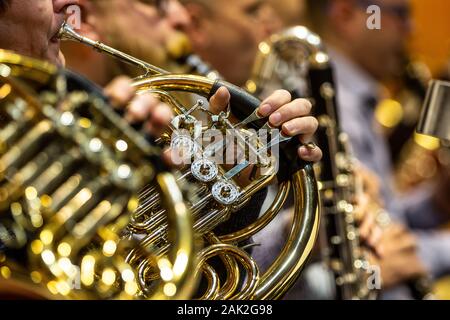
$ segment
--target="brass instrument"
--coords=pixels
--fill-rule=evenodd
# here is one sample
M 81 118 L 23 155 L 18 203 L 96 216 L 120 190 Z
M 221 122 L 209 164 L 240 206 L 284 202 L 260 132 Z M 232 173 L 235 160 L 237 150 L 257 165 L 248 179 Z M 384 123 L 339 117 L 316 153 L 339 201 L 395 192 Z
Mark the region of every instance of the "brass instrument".
M 434 137 L 442 140 L 441 158 L 450 158 L 450 132 L 448 124 L 450 120 L 450 114 L 449 110 L 450 102 L 450 82 L 441 80 L 431 80 L 424 102 L 422 111 L 416 131 L 421 134 Z M 449 280 L 447 276 L 442 279 L 439 279 L 434 286 L 434 292 L 436 296 L 442 299 L 447 299 L 450 291 Z M 444 187 L 439 190 L 436 196 L 448 200 L 445 183 Z M 431 286 L 429 282 L 424 284 L 422 296 L 426 296 L 430 291 Z M 447 173 L 450 166 L 450 162 L 447 162 Z M 444 176 L 448 179 L 448 175 L 444 171 Z M 445 204 L 441 206 L 445 208 Z
M 296 26 L 271 36 L 268 40 L 261 43 L 254 67 L 252 77 L 246 85 L 249 91 L 258 95 L 264 94 L 270 87 L 280 87 L 291 92 L 293 97 L 309 98 L 313 105 L 313 113 L 319 121 L 319 129 L 316 136 L 319 145 L 323 146 L 324 156 L 318 167 L 322 214 L 324 221 L 322 225 L 325 245 L 321 248 L 329 268 L 333 274 L 336 299 L 367 299 L 375 297 L 375 291 L 370 290 L 367 285 L 368 271 L 368 263 L 364 256 L 358 235 L 354 214 L 354 198 L 360 190 L 354 171 L 354 167 L 348 139 L 340 128 L 336 104 L 336 93 L 329 58 L 322 45 L 320 37 L 302 26 Z
M 445 119 L 446 114 L 442 112 L 438 115 L 433 112 L 426 115 L 429 116 L 433 114 L 434 118 L 428 117 L 429 124 L 420 123 L 420 114 L 424 112 L 422 104 L 430 104 L 437 96 L 427 95 L 427 86 L 431 78 L 431 72 L 425 64 L 417 61 L 410 61 L 405 63 L 405 69 L 399 81 L 402 89 L 396 94 L 395 99 L 387 99 L 381 102 L 377 107 L 375 114 L 376 119 L 386 132 L 393 160 L 396 161 L 395 170 L 395 180 L 397 189 L 402 193 L 407 193 L 425 182 L 439 177 L 448 165 L 448 151 L 437 138 L 423 134 L 419 130 L 415 131 L 416 126 L 428 133 L 431 133 L 430 129 L 438 117 L 442 124 L 446 123 Z M 408 286 L 415 300 L 431 300 L 436 298 L 432 291 L 432 281 L 427 275 L 423 277 L 409 281 Z M 432 87 L 428 88 L 430 93 L 437 88 L 433 83 Z M 445 133 L 445 124 L 444 129 L 440 131 Z
M 450 130 L 448 124 L 450 121 L 450 112 L 449 108 L 450 102 L 450 82 L 447 81 L 433 80 L 430 84 L 428 92 L 425 99 L 421 117 L 416 131 L 422 134 L 433 136 L 445 140 L 450 141 Z
M 420 134 L 415 131 L 426 94 L 428 83 L 431 79 L 431 72 L 425 64 L 418 61 L 412 61 L 406 59 L 404 71 L 396 80 L 397 88 L 388 88 L 393 92 L 391 98 L 382 100 L 375 109 L 375 118 L 382 128 L 388 142 L 392 160 L 395 166 L 395 185 L 399 192 L 406 193 L 439 175 L 442 166 L 441 145 L 438 139 Z
M 83 43 L 123 61 L 141 68 L 145 73 L 133 82 L 138 93 L 151 92 L 173 107 L 176 117 L 172 122 L 171 129 L 157 141 L 163 145 L 170 145 L 175 149 L 181 146 L 191 163 L 183 166 L 180 176 L 190 182 L 192 191 L 197 197 L 188 203 L 193 216 L 195 233 L 204 237 L 205 247 L 198 255 L 199 261 L 197 271 L 203 273 L 208 280 L 208 288 L 201 298 L 208 299 L 273 299 L 281 297 L 298 277 L 312 249 L 317 236 L 319 223 L 317 186 L 312 165 L 298 162 L 294 140 L 277 133 L 272 134 L 269 146 L 281 143 L 282 169 L 277 175 L 274 164 L 274 156 L 262 154 L 259 150 L 268 150 L 260 138 L 247 140 L 249 127 L 271 129 L 257 111 L 260 101 L 239 88 L 221 80 L 192 75 L 172 74 L 105 45 L 80 36 L 65 23 L 59 35 L 63 39 Z M 281 209 L 291 189 L 294 195 L 296 208 L 288 243 L 281 254 L 265 274 L 261 275 L 255 262 L 238 244 L 261 230 L 273 219 Z M 169 249 L 165 236 L 167 226 L 159 200 L 153 193 L 153 189 L 149 188 L 142 194 L 140 207 L 133 216 L 128 229 L 131 236 L 142 238 L 141 245 L 146 248 L 154 247 L 162 253 Z M 246 205 L 254 194 L 272 182 L 276 177 L 279 181 L 279 191 L 272 205 L 259 219 L 242 230 L 226 235 L 218 236 L 213 233 L 214 229 Z M 231 169 L 218 163 L 211 155 L 226 154 L 228 142 L 225 138 L 205 148 L 197 142 L 197 138 L 209 129 L 213 129 L 223 133 L 230 130 L 237 141 L 236 145 L 246 156 Z M 230 110 L 216 115 L 210 113 L 200 100 L 191 108 L 184 107 L 176 98 L 176 92 L 192 93 L 209 98 L 222 86 L 227 87 L 231 95 Z M 148 284 L 145 280 L 154 278 L 155 272 L 132 251 L 128 257 L 128 261 L 136 268 L 144 281 L 139 281 L 140 288 L 145 295 Z M 206 261 L 218 255 L 224 263 L 228 279 L 222 284 L 217 273 Z M 237 178 L 245 169 L 252 168 L 252 183 L 241 187 Z M 239 287 L 239 263 L 247 273 L 243 286 Z M 249 152 L 256 153 L 256 164 L 252 165 L 247 157 Z M 207 124 L 201 123 L 193 114 L 200 114 L 208 119 Z M 230 113 L 242 122 L 235 124 L 229 119 Z M 263 169 L 267 172 L 264 176 L 256 173 Z M 287 168 L 289 163 L 295 165 Z M 180 130 L 186 134 L 179 134 Z
M 161 152 L 159 147 L 152 146 L 117 115 L 96 88 L 84 79 L 49 64 L 0 50 L 0 296 L 8 298 L 83 299 L 122 299 L 139 298 L 138 275 L 124 259 L 131 250 L 140 250 L 142 259 L 148 261 L 161 274 L 170 274 L 172 277 L 159 277 L 152 282 L 153 290 L 145 297 L 156 299 L 185 299 L 191 296 L 196 287 L 193 276 L 195 265 L 194 238 L 190 213 L 184 202 L 184 195 L 173 175 L 158 164 Z M 138 192 L 150 183 L 155 186 L 170 225 L 169 241 L 172 245 L 166 255 L 159 255 L 151 248 L 142 248 L 134 239 L 124 239 L 123 235 L 138 204 Z

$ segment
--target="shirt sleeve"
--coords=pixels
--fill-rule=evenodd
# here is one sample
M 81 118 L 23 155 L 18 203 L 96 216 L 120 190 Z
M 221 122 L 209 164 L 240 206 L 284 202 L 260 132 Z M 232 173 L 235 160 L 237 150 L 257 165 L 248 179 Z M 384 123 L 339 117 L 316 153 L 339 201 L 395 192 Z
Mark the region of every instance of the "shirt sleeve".
M 431 229 L 436 228 L 447 222 L 450 218 L 438 209 L 432 198 L 433 194 L 432 186 L 428 185 L 417 189 L 399 200 L 399 205 L 403 210 L 404 218 L 409 226 L 413 229 Z
M 418 253 L 422 262 L 433 278 L 437 278 L 449 272 L 450 272 L 450 231 L 437 231 L 431 232 L 419 231 L 414 233 L 418 236 Z

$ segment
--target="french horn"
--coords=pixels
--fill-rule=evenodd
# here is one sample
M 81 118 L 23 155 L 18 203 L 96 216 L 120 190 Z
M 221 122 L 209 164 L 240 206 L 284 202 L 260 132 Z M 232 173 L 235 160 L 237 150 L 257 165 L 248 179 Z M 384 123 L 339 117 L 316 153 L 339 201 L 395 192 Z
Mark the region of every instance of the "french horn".
M 136 79 L 133 85 L 139 93 L 150 92 L 159 96 L 161 100 L 172 106 L 175 114 L 170 130 L 158 139 L 159 144 L 175 147 L 182 146 L 191 162 L 180 169 L 180 178 L 189 181 L 196 200 L 187 202 L 194 220 L 194 231 L 204 239 L 204 247 L 198 254 L 197 274 L 203 273 L 208 281 L 207 290 L 201 293 L 203 299 L 273 299 L 282 297 L 299 275 L 313 247 L 319 228 L 318 193 L 312 164 L 298 160 L 296 149 L 298 145 L 295 141 L 276 132 L 271 136 L 267 145 L 258 138 L 249 140 L 245 137 L 254 137 L 250 129 L 270 129 L 266 121 L 260 117 L 257 110 L 261 102 L 244 90 L 222 80 L 193 75 L 173 74 L 98 42 L 93 41 L 76 33 L 69 25 L 65 24 L 61 29 L 60 35 L 62 39 L 83 43 L 127 63 L 140 67 L 145 73 Z M 266 273 L 260 275 L 258 266 L 248 253 L 239 244 L 261 230 L 278 214 L 290 191 L 294 194 L 296 206 L 295 215 L 286 247 Z M 131 236 L 141 238 L 141 247 L 156 247 L 162 255 L 170 248 L 165 238 L 167 227 L 158 198 L 154 196 L 153 189 L 149 188 L 142 194 L 139 208 L 133 215 L 128 229 Z M 233 216 L 249 202 L 252 197 L 275 179 L 279 182 L 279 191 L 272 204 L 259 218 L 241 230 L 223 235 L 216 234 L 216 228 Z M 235 145 L 246 157 L 228 167 L 214 160 L 211 154 L 224 154 L 228 151 L 226 140 L 220 140 L 205 147 L 196 143 L 196 137 L 211 129 L 224 133 L 229 130 L 237 141 Z M 209 99 L 222 86 L 226 86 L 231 95 L 230 109 L 219 114 L 211 114 L 202 100 L 191 107 L 184 106 L 176 98 L 177 92 L 193 94 Z M 140 273 L 140 290 L 145 293 L 148 286 L 146 281 L 156 276 L 154 270 L 133 251 L 127 259 Z M 266 151 L 268 146 L 280 144 L 281 170 L 277 173 L 273 160 L 275 156 L 260 151 Z M 223 261 L 226 278 L 221 284 L 219 271 L 214 269 L 208 260 L 217 256 Z M 238 176 L 246 169 L 251 169 L 252 182 L 245 185 L 239 184 Z M 256 163 L 251 163 L 246 155 L 251 152 L 256 155 Z M 266 170 L 264 176 L 256 172 L 262 169 Z M 206 124 L 200 121 L 200 117 L 207 118 Z M 246 270 L 242 280 L 240 269 Z M 177 134 L 180 130 L 185 131 L 183 135 Z M 238 124 L 231 117 L 238 119 Z
M 188 299 L 196 288 L 193 276 L 195 268 L 195 249 L 191 215 L 185 203 L 185 194 L 173 174 L 160 163 L 161 150 L 150 143 L 116 114 L 96 87 L 83 78 L 47 63 L 24 57 L 11 52 L 0 50 L 0 291 L 0 296 L 7 298 L 56 299 L 121 299 L 140 298 L 138 290 L 138 275 L 126 261 L 127 254 L 132 250 L 140 250 L 142 259 L 150 261 L 159 273 L 171 276 L 159 277 L 152 282 L 153 290 L 145 297 L 151 299 Z M 168 223 L 168 240 L 172 245 L 163 256 L 151 248 L 140 248 L 136 240 L 123 237 L 131 216 L 137 207 L 139 191 L 150 184 L 154 186 Z

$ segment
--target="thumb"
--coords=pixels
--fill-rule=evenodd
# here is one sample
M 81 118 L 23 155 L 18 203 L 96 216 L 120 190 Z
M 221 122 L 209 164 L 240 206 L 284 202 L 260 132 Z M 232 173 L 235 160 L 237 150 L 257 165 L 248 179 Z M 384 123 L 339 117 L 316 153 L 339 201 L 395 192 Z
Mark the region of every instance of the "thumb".
M 210 111 L 215 114 L 217 114 L 223 111 L 225 111 L 230 101 L 230 94 L 227 88 L 225 87 L 221 87 L 210 99 Z

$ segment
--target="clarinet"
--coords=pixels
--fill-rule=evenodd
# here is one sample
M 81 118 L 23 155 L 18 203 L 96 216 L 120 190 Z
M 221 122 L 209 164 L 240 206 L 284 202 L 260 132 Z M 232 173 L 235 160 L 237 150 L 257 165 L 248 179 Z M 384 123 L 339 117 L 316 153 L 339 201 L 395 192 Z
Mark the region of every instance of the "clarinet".
M 357 227 L 354 218 L 354 206 L 352 202 L 357 191 L 357 186 L 348 139 L 342 132 L 340 128 L 336 102 L 336 93 L 330 60 L 322 46 L 321 39 L 303 26 L 290 28 L 272 36 L 267 40 L 260 44 L 251 78 L 247 83 L 247 90 L 257 96 L 263 96 L 275 88 L 282 88 L 288 90 L 294 98 L 309 98 L 313 106 L 313 114 L 319 121 L 319 128 L 316 134 L 316 141 L 324 151 L 317 173 L 321 198 L 322 226 L 321 234 L 324 243 L 321 248 L 324 259 L 332 273 L 336 299 L 371 299 L 376 291 L 369 289 L 367 278 L 369 265 L 364 256 L 359 241 Z
M 329 151 L 324 153 L 323 159 L 320 164 L 319 173 L 320 189 L 322 201 L 323 232 L 325 241 L 323 251 L 324 257 L 333 275 L 336 300 L 351 300 L 374 299 L 377 292 L 368 286 L 369 264 L 364 256 L 358 235 L 358 231 L 354 219 L 354 208 L 353 199 L 359 190 L 354 171 L 354 164 L 348 139 L 341 129 L 337 110 L 336 91 L 334 84 L 332 67 L 327 63 L 311 64 L 308 75 L 310 84 L 310 93 L 313 105 L 313 113 L 319 122 L 319 128 L 316 137 L 318 143 L 323 149 Z
M 351 153 L 348 139 L 340 128 L 337 110 L 336 94 L 333 84 L 333 76 L 331 67 L 321 68 L 310 68 L 309 74 L 311 93 L 314 105 L 314 114 L 319 120 L 319 127 L 317 138 L 319 145 L 330 152 L 324 154 L 324 158 L 321 163 L 320 170 L 321 191 L 325 233 L 327 241 L 327 245 L 325 249 L 325 257 L 334 276 L 337 299 L 372 299 L 376 297 L 376 291 L 369 289 L 367 279 L 369 265 L 362 253 L 352 215 L 352 205 L 349 201 L 358 191 L 357 182 L 353 173 Z M 433 294 L 431 288 L 431 279 L 427 276 L 422 276 L 410 280 L 406 283 L 414 300 L 432 300 L 436 298 Z

